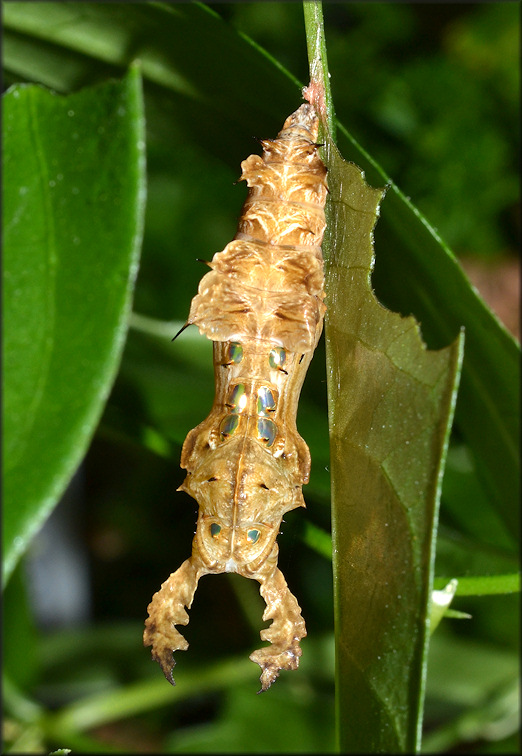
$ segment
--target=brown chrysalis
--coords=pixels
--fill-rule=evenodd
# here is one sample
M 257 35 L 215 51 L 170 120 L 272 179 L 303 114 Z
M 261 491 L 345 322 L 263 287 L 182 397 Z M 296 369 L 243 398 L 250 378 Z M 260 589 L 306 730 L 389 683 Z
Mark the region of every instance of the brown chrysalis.
M 309 479 L 310 457 L 307 445 L 296 430 L 296 410 L 303 381 L 322 330 L 325 308 L 321 243 L 325 227 L 326 169 L 317 152 L 318 119 L 311 104 L 304 104 L 287 119 L 276 140 L 262 140 L 263 156 L 252 155 L 242 163 L 242 177 L 250 188 L 233 242 L 215 255 L 192 303 L 188 320 L 214 342 L 215 400 L 209 416 L 186 436 L 180 464 L 188 473 L 181 488 L 199 502 L 199 517 L 190 557 L 165 582 L 149 604 L 143 641 L 172 684 L 173 652 L 189 646 L 174 625 L 185 625 L 200 576 L 231 571 L 258 581 L 267 607 L 262 618 L 273 622 L 260 636 L 271 644 L 252 653 L 249 658 L 261 666 L 262 691 L 269 687 L 282 669 L 297 669 L 301 653 L 300 640 L 307 634 L 300 608 L 277 565 L 278 547 L 276 540 L 284 513 L 305 504 L 301 488 Z

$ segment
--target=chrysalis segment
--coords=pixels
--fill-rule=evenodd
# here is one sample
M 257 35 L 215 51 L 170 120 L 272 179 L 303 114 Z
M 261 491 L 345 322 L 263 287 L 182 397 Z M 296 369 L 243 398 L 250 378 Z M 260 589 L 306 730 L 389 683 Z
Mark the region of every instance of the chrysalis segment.
M 318 121 L 311 105 L 305 104 L 287 119 L 276 140 L 263 140 L 264 157 L 254 155 L 243 161 L 241 179 L 246 181 L 250 189 L 234 240 L 221 252 L 215 255 L 210 266 L 212 270 L 203 277 L 189 314 L 189 322 L 197 324 L 201 332 L 213 340 L 242 342 L 247 338 L 271 341 L 294 352 L 313 351 L 322 328 L 322 320 L 325 312 L 323 266 L 321 244 L 325 226 L 324 206 L 327 194 L 326 169 L 319 156 L 316 144 Z
M 297 405 L 304 377 L 321 333 L 325 308 L 321 244 L 325 226 L 324 206 L 327 194 L 326 169 L 319 157 L 317 143 L 318 120 L 312 106 L 306 103 L 288 118 L 276 140 L 262 140 L 263 156 L 252 155 L 242 163 L 242 178 L 250 187 L 234 240 L 214 256 L 192 302 L 188 322 L 196 324 L 202 333 L 214 341 L 215 397 L 210 415 L 186 436 L 180 464 L 188 473 L 181 488 L 198 501 L 199 517 L 191 556 L 163 585 L 149 606 L 144 641 L 172 683 L 173 652 L 189 645 L 173 626 L 186 623 L 199 577 L 211 573 L 233 572 L 257 580 L 267 607 L 262 619 L 273 621 L 269 628 L 261 632 L 261 638 L 272 643 L 249 656 L 261 666 L 262 691 L 268 688 L 282 669 L 297 669 L 301 653 L 300 640 L 307 634 L 298 604 L 277 567 L 278 546 L 276 540 L 284 513 L 305 504 L 300 487 L 309 480 L 310 460 L 308 448 L 296 429 Z

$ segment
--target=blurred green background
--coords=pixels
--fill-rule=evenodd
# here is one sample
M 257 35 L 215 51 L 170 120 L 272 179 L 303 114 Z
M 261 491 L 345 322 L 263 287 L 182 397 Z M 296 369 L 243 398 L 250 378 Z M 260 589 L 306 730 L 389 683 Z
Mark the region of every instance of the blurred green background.
M 89 453 L 52 520 L 7 588 L 5 662 L 16 683 L 49 713 L 115 689 L 122 708 L 105 701 L 106 718 L 93 716 L 97 726 L 85 737 L 85 706 L 78 715 L 81 726 L 67 729 L 61 719 L 33 725 L 28 738 L 34 753 L 61 746 L 88 752 L 330 752 L 334 748 L 333 625 L 331 563 L 302 541 L 308 523 L 329 530 L 324 361 L 318 352 L 302 396 L 309 413 L 298 426 L 314 451 L 313 478 L 305 494 L 308 510 L 288 514 L 280 540 L 280 565 L 303 609 L 308 629 L 301 672 L 283 676 L 268 694 L 256 698 L 258 670 L 246 657 L 257 646 L 263 608 L 255 583 L 224 575 L 201 580 L 186 633 L 191 649 L 177 657 L 175 698 L 141 644 L 142 625 L 151 595 L 189 553 L 197 506 L 189 497 L 175 491 L 185 476 L 177 464 L 184 436 L 207 412 L 213 397 L 210 345 L 184 335 L 173 345 L 135 332 L 127 345 L 122 368 Z M 516 265 L 519 236 L 519 6 L 515 3 L 476 4 L 324 3 L 324 13 L 333 95 L 338 118 L 420 209 L 471 271 L 486 269 L 488 283 L 497 276 L 496 301 L 510 299 L 505 321 L 517 328 Z M 201 141 L 201 124 L 192 132 L 174 124 L 169 144 L 152 109 L 147 112 L 148 199 L 143 253 L 134 306 L 135 312 L 164 321 L 184 321 L 203 270 L 196 258 L 208 259 L 232 238 L 245 189 L 236 185 L 240 160 L 258 149 L 254 137 L 273 137 L 287 113 L 281 112 L 269 131 L 240 132 L 226 159 L 208 124 L 206 145 Z M 516 750 L 512 674 L 519 644 L 518 605 L 512 595 L 483 599 L 459 598 L 455 607 L 473 615 L 473 621 L 445 620 L 434 637 L 427 698 L 427 747 L 430 751 L 480 753 Z M 301 3 L 290 3 L 227 3 L 211 5 L 229 24 L 248 35 L 305 84 L 309 78 Z M 441 570 L 467 571 L 473 563 L 474 549 L 460 534 L 459 522 L 447 517 L 442 502 Z M 63 558 L 64 569 L 78 576 L 72 587 L 76 602 L 48 595 L 53 567 Z M 5 738 L 16 740 L 24 726 L 23 705 L 7 721 Z M 166 361 L 185 371 L 185 385 L 169 384 Z M 508 572 L 517 568 L 511 557 L 495 552 L 490 559 Z M 455 539 L 467 560 L 458 564 L 448 544 Z M 4 84 L 25 80 L 6 66 Z M 173 249 L 185 262 L 172 271 Z M 157 387 L 156 393 L 139 392 L 143 384 Z M 201 682 L 209 671 L 215 670 L 215 682 Z M 379 226 L 375 232 L 378 268 Z M 194 349 L 201 368 L 194 370 Z

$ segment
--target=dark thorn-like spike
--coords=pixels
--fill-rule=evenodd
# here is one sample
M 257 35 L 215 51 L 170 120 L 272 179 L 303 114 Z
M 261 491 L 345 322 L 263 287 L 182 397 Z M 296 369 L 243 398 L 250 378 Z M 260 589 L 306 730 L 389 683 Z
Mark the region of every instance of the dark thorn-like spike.
M 188 322 L 183 325 L 183 326 L 172 339 L 171 342 L 175 341 L 180 334 L 189 326 L 192 324 L 189 322 Z

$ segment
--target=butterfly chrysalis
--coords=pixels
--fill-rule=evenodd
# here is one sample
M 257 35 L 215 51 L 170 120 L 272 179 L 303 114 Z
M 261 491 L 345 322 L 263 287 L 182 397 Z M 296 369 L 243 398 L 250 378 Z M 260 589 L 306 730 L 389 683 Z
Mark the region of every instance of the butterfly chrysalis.
M 297 669 L 301 653 L 300 640 L 307 634 L 300 608 L 277 565 L 278 547 L 276 540 L 284 513 L 305 505 L 301 488 L 309 480 L 310 454 L 296 427 L 297 404 L 303 381 L 322 330 L 325 308 L 321 244 L 325 226 L 324 206 L 327 194 L 326 169 L 317 152 L 318 119 L 311 104 L 303 104 L 286 120 L 276 140 L 262 140 L 263 156 L 252 155 L 242 163 L 242 176 L 249 188 L 235 238 L 222 251 L 215 254 L 192 302 L 188 321 L 214 342 L 215 399 L 209 416 L 186 436 L 180 464 L 188 473 L 181 488 L 198 501 L 199 515 L 191 555 L 151 599 L 143 640 L 172 684 L 173 651 L 186 649 L 189 645 L 174 625 L 185 625 L 200 576 L 231 571 L 258 581 L 266 605 L 263 620 L 272 619 L 271 626 L 261 632 L 261 638 L 271 644 L 252 653 L 249 658 L 260 665 L 262 690 L 267 690 L 282 669 Z

